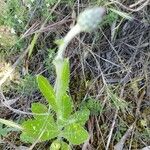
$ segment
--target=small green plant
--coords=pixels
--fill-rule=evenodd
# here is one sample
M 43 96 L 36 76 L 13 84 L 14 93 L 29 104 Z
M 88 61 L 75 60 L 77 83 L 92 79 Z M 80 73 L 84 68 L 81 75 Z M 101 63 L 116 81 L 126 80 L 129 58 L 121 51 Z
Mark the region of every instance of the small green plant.
M 75 144 L 80 144 L 84 142 L 88 137 L 88 133 L 87 132 L 83 127 L 83 126 L 88 119 L 89 115 L 89 110 L 87 109 L 77 111 L 73 113 L 73 107 L 71 99 L 71 97 L 67 95 L 66 91 L 68 88 L 69 79 L 69 75 L 68 60 L 67 60 L 62 64 L 63 68 L 62 70 L 63 72 L 63 76 L 61 76 L 60 80 L 56 80 L 59 84 L 59 86 L 57 87 L 60 92 L 55 92 L 53 88 L 49 83 L 47 79 L 40 75 L 37 78 L 38 83 L 40 90 L 47 101 L 48 101 L 49 105 L 48 107 L 40 103 L 32 103 L 32 107 L 31 108 L 32 112 L 34 115 L 34 119 L 30 119 L 22 123 L 23 131 L 21 135 L 21 137 L 22 141 L 27 142 L 34 143 L 39 137 L 39 141 L 44 141 L 49 140 L 57 137 L 60 141 L 62 138 L 66 138 L 70 143 Z M 56 120 L 53 116 L 52 110 L 54 111 L 56 115 Z
M 101 22 L 101 26 L 110 25 L 112 25 L 113 21 L 117 19 L 118 18 L 118 14 L 114 13 L 116 12 L 109 11 L 108 13 L 104 18 L 102 24 Z
M 52 74 L 53 73 L 55 68 L 53 68 L 55 67 L 49 64 L 52 64 L 53 60 L 54 56 L 55 58 L 56 52 L 55 54 L 55 49 L 49 49 L 48 48 L 46 57 L 44 61 L 44 65 L 48 72 Z
M 84 128 L 84 126 L 89 117 L 90 113 L 89 109 L 85 107 L 80 110 L 74 111 L 73 103 L 71 98 L 68 93 L 69 93 L 70 70 L 69 65 L 69 59 L 64 57 L 65 50 L 70 41 L 80 32 L 89 32 L 96 28 L 99 23 L 102 19 L 106 9 L 99 7 L 94 8 L 88 9 L 82 13 L 80 15 L 78 19 L 77 23 L 68 33 L 65 37 L 60 44 L 59 48 L 58 53 L 53 62 L 56 70 L 56 80 L 54 88 L 50 85 L 47 79 L 41 75 L 37 75 L 37 82 L 40 90 L 43 95 L 48 102 L 47 106 L 40 103 L 32 103 L 31 109 L 34 118 L 25 121 L 20 125 L 16 124 L 13 122 L 2 119 L 0 121 L 1 122 L 7 125 L 9 125 L 19 129 L 22 131 L 20 138 L 23 141 L 29 143 L 35 143 L 49 140 L 56 139 L 52 144 L 50 148 L 52 150 L 67 150 L 71 149 L 69 145 L 63 141 L 66 139 L 70 144 L 77 145 L 84 143 L 89 137 L 88 132 Z
M 25 75 L 23 79 L 21 79 L 21 80 L 17 87 L 16 88 L 17 92 L 22 94 L 26 96 L 30 96 L 35 92 L 38 90 L 38 86 L 36 81 L 36 77 L 32 75 L 28 74 L 26 76 Z
M 97 116 L 103 112 L 103 108 L 101 103 L 97 100 L 92 98 L 89 98 L 81 104 L 81 107 L 87 107 L 90 111 L 91 115 L 96 115 Z
M 14 0 L 7 0 L 6 3 L 6 7 L 5 9 L 3 8 L 5 10 L 5 14 L 2 16 L 1 20 L 2 24 L 8 26 L 12 28 L 16 31 L 20 33 L 22 33 L 22 31 L 23 31 L 28 19 L 28 14 L 29 16 L 27 8 L 20 2 L 22 1 Z
M 7 6 L 4 0 L 1 0 L 0 3 L 0 25 L 3 21 L 3 19 L 2 19 L 6 13 Z
M 116 107 L 116 109 L 120 110 L 124 112 L 125 112 L 128 106 L 128 103 L 124 100 L 122 98 L 118 97 L 119 96 L 110 89 L 112 88 L 108 88 L 106 89 L 109 100 L 110 100 L 114 107 Z

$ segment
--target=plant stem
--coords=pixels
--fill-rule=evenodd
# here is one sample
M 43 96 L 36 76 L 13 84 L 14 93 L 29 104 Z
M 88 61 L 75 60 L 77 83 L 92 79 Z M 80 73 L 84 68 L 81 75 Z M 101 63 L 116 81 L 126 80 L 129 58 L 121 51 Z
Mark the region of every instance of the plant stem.
M 58 53 L 55 59 L 56 60 L 60 59 L 64 59 L 64 56 L 65 50 L 68 45 L 73 38 L 82 31 L 79 25 L 77 23 L 67 34 L 64 38 L 62 43 L 59 47 Z

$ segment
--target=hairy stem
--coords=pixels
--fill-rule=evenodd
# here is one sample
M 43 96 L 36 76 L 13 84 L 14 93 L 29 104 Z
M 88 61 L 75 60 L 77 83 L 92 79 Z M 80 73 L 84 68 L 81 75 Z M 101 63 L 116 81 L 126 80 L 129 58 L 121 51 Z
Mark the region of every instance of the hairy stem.
M 63 41 L 59 47 L 58 53 L 55 59 L 56 60 L 65 58 L 64 57 L 65 50 L 68 45 L 73 38 L 82 31 L 81 30 L 81 29 L 79 25 L 77 23 L 67 34 L 64 38 Z

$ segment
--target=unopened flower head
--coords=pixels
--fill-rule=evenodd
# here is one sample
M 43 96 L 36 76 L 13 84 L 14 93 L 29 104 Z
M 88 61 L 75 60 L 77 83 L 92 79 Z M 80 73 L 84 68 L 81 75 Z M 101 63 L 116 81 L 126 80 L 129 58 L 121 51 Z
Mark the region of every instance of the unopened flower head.
M 93 7 L 95 8 L 91 8 L 87 9 L 80 14 L 77 21 L 77 24 L 81 27 L 82 31 L 88 31 L 86 32 L 94 30 L 102 20 L 105 13 L 105 8 L 101 7 Z

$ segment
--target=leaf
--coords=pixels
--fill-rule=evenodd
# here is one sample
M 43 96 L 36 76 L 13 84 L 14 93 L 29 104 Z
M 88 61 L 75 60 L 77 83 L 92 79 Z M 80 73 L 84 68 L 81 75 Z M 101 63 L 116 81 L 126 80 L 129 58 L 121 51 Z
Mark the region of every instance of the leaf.
M 60 150 L 61 146 L 61 142 L 57 140 L 53 141 L 53 142 L 50 147 L 50 150 Z
M 22 126 L 21 126 L 18 124 L 12 121 L 7 120 L 0 118 L 0 123 L 4 124 L 11 127 L 15 128 L 19 130 L 23 130 Z
M 61 106 L 59 106 L 60 110 L 60 114 L 62 117 L 62 119 L 68 119 L 68 118 L 70 115 L 72 111 L 72 102 L 70 97 L 66 94 L 67 95 L 63 96 L 62 101 L 59 105 Z
M 3 124 L 0 123 L 0 140 L 2 135 L 3 137 L 7 135 L 9 132 L 14 131 L 19 131 L 17 129 L 9 127 L 3 127 Z
M 6 136 L 8 133 L 9 132 L 7 127 L 3 128 L 3 124 L 0 123 L 0 139 L 2 135 L 3 136 Z
M 69 120 L 67 121 L 70 123 L 77 123 L 81 125 L 85 125 L 85 124 L 89 118 L 90 112 L 88 109 L 82 109 L 84 110 L 77 111 L 72 115 L 71 115 Z
M 67 59 L 62 60 L 58 59 L 60 60 L 56 60 L 55 59 L 54 64 L 56 68 L 56 73 L 57 77 L 56 82 L 56 97 L 58 101 L 62 100 L 62 96 L 64 96 L 67 90 L 68 90 L 70 78 L 69 64 L 69 60 Z
M 39 119 L 45 117 L 46 115 L 38 115 L 38 114 L 44 114 L 44 113 L 48 113 L 48 110 L 46 106 L 40 103 L 32 103 L 31 110 L 32 110 L 32 113 L 35 113 L 34 118 L 36 119 L 36 118 Z M 37 114 L 37 115 L 36 115 Z
M 39 36 L 38 32 L 37 34 L 36 32 L 29 46 L 28 58 L 30 58 L 32 53 L 33 53 L 34 47 L 36 43 Z
M 29 143 L 34 143 L 35 142 L 35 138 L 30 136 L 30 134 L 29 136 L 27 132 L 22 132 L 20 135 L 20 139 L 22 142 Z
M 90 97 L 87 99 L 85 100 L 87 101 L 82 102 L 81 107 L 81 108 L 85 108 L 89 109 L 91 115 L 96 115 L 96 116 L 100 115 L 103 111 L 103 108 L 101 103 L 99 103 L 101 102 L 96 99 L 94 99 Z
M 51 150 L 71 150 L 70 146 L 66 143 L 62 141 L 56 140 L 51 144 L 50 149 Z
M 64 138 L 65 138 L 70 142 L 75 145 L 78 145 L 83 143 L 87 140 L 89 136 L 87 131 L 79 124 L 72 124 L 66 127 L 65 128 L 63 132 L 63 134 Z
M 62 141 L 61 144 L 61 150 L 71 150 L 71 147 L 66 143 Z
M 41 103 L 37 102 L 38 103 L 32 103 L 31 109 L 33 113 L 37 113 L 38 114 L 43 113 L 47 113 L 48 111 L 47 107 Z
M 54 121 L 53 117 L 49 116 L 45 117 L 44 116 L 43 120 L 39 119 L 30 119 L 24 122 L 23 123 L 22 125 L 24 129 L 22 135 L 21 134 L 21 139 L 25 138 L 25 140 L 31 143 L 39 138 L 40 140 L 38 141 L 44 141 L 49 140 L 58 136 L 59 132 L 57 126 Z M 28 138 L 29 136 L 29 140 Z
M 58 39 L 54 41 L 55 45 L 56 43 L 58 47 L 59 46 L 63 44 L 64 44 L 64 40 L 62 39 Z
M 129 16 L 127 13 L 119 11 L 115 9 L 110 8 L 111 11 L 126 19 L 131 20 L 133 20 L 133 17 Z
M 38 75 L 37 78 L 37 80 L 39 88 L 43 95 L 46 99 L 52 108 L 53 110 L 57 111 L 57 107 L 56 103 L 55 94 L 53 88 L 49 83 L 49 82 L 46 78 L 41 75 Z

